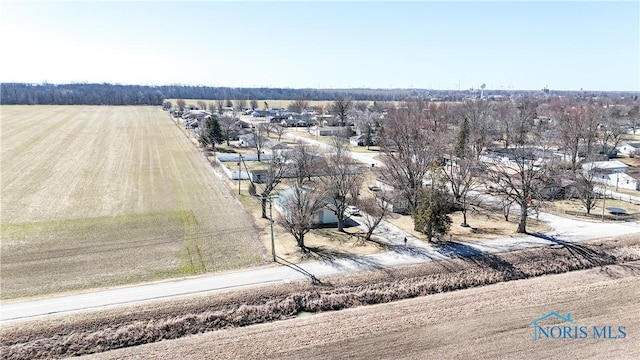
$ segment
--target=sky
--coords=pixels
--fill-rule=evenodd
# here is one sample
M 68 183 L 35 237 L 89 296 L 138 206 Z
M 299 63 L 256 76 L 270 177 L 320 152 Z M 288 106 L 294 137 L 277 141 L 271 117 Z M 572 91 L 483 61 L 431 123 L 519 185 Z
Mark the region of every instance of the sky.
M 484 83 L 487 89 L 539 90 L 546 86 L 553 90 L 640 91 L 640 1 L 605 2 L 583 1 L 556 2 L 552 1 L 443 2 L 431 1 L 390 2 L 372 1 L 294 1 L 230 2 L 216 1 L 174 2 L 158 1 L 120 2 L 74 1 L 56 2 L 3 0 L 0 4 L 0 37 L 3 50 L 0 59 L 0 82 L 58 83 L 88 82 L 153 85 L 174 84 L 241 87 L 330 88 L 419 88 L 449 90 L 477 88 Z

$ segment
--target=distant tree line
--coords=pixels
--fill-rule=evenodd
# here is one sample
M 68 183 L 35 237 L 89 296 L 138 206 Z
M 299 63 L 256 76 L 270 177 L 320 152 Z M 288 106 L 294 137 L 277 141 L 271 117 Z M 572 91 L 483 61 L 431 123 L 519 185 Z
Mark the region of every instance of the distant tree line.
M 164 99 L 249 100 L 261 99 L 282 100 L 304 99 L 308 100 L 331 101 L 341 98 L 349 98 L 355 101 L 401 101 L 413 98 L 435 98 L 439 100 L 452 101 L 461 100 L 470 95 L 475 95 L 474 91 L 411 89 L 317 89 L 269 88 L 240 88 L 197 86 L 177 85 L 155 86 L 77 83 L 67 84 L 58 84 L 0 83 L 0 104 L 5 105 L 17 104 L 34 105 L 162 105 Z M 538 91 L 526 91 L 486 90 L 485 94 L 508 96 L 516 94 L 542 93 Z M 616 94 L 604 92 L 578 92 L 583 97 L 596 96 L 605 97 Z M 572 92 L 553 92 L 557 95 Z
M 2 83 L 0 87 L 0 104 L 5 105 L 162 105 L 164 98 L 162 91 L 158 88 L 148 86 L 130 85 L 95 84 L 66 84 L 62 85 L 48 84 Z

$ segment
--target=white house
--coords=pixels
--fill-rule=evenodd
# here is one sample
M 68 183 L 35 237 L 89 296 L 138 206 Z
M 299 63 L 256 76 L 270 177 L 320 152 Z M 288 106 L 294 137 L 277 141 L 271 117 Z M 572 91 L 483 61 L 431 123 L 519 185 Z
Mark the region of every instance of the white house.
M 379 189 L 378 191 L 384 191 L 384 195 L 378 198 L 378 201 L 384 202 L 391 206 L 391 212 L 402 214 L 409 214 L 409 202 L 391 183 L 384 180 L 385 179 L 377 178 L 376 179 L 375 187 Z
M 333 210 L 328 207 L 329 203 L 322 207 L 313 214 L 313 224 L 317 226 L 331 224 L 337 224 L 338 222 L 337 216 Z M 291 198 L 294 194 L 295 189 L 291 188 L 280 192 L 275 196 L 274 201 L 274 207 L 283 217 L 287 217 L 288 211 L 285 206 L 286 201 Z
M 246 133 L 248 134 L 243 134 L 238 136 L 238 146 L 241 147 L 249 147 L 251 148 L 256 147 L 257 143 L 256 142 L 256 134 L 254 133 Z M 270 141 L 266 138 L 261 136 L 257 139 L 261 139 L 263 147 L 267 147 L 267 143 Z
M 351 145 L 358 146 L 364 146 L 366 142 L 366 135 L 357 135 L 349 138 L 349 141 Z
M 620 188 L 634 190 L 640 189 L 638 180 L 627 174 L 626 173 L 628 166 L 620 161 L 613 160 L 611 161 L 599 161 L 586 163 L 582 165 L 582 170 L 585 172 L 591 172 L 595 182 L 601 183 L 611 187 L 611 190 Z
M 315 126 L 311 128 L 310 127 L 309 132 L 312 134 L 316 136 L 336 136 L 345 131 L 345 127 L 321 127 Z
M 636 155 L 636 154 L 640 155 L 640 142 L 621 142 L 616 148 L 619 154 L 628 155 Z
M 603 161 L 587 162 L 582 165 L 582 169 L 585 171 L 592 171 L 602 173 L 623 173 L 627 171 L 628 166 L 625 164 L 617 160 L 612 160 L 610 161 Z

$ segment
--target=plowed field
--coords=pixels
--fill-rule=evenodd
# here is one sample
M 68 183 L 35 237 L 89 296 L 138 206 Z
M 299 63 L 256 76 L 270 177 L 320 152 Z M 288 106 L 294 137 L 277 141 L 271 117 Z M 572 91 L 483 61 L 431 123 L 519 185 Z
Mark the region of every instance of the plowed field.
M 1 295 L 4 299 L 123 284 L 241 267 L 262 262 L 264 250 L 259 242 L 253 219 L 231 194 L 227 186 L 216 176 L 207 162 L 164 111 L 154 107 L 67 106 L 3 106 L 1 110 L 1 218 L 2 232 L 1 255 Z

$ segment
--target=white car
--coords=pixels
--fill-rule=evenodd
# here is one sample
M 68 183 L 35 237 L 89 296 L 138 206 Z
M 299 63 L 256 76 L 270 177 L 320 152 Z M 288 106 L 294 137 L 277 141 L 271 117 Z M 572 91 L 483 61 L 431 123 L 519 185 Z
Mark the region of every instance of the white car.
M 348 206 L 345 210 L 345 214 L 349 216 L 359 216 L 360 214 L 360 210 L 355 206 Z

